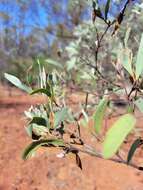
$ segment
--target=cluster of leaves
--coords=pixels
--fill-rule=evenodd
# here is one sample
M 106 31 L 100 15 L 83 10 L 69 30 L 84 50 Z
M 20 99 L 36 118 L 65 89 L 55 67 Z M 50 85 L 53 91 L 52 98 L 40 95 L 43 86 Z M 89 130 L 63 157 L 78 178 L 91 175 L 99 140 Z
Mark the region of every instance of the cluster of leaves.
M 24 151 L 22 156 L 24 160 L 30 157 L 38 148 L 42 146 L 51 147 L 58 147 L 64 150 L 64 154 L 71 153 L 75 155 L 76 157 L 76 161 L 81 168 L 81 163 L 80 158 L 76 149 L 71 149 L 70 146 L 71 141 L 72 141 L 78 144 L 82 144 L 82 142 L 78 135 L 77 136 L 73 133 L 67 129 L 66 125 L 75 122 L 76 120 L 71 112 L 71 111 L 65 104 L 65 103 L 62 105 L 58 105 L 56 96 L 59 92 L 58 91 L 59 86 L 58 81 L 58 77 L 56 73 L 48 74 L 45 73 L 45 69 L 43 68 L 39 65 L 39 83 L 38 88 L 34 89 L 24 84 L 16 77 L 7 73 L 5 73 L 5 78 L 14 85 L 24 91 L 30 93 L 28 94 L 32 95 L 40 93 L 47 97 L 47 102 L 38 106 L 34 107 L 32 107 L 27 111 L 25 111 L 25 115 L 28 119 L 28 123 L 26 129 L 27 133 L 29 136 L 33 141 Z M 65 134 L 69 134 L 69 141 L 67 141 L 63 138 Z M 76 142 L 77 139 L 80 142 Z M 58 99 L 60 96 L 59 94 Z
M 81 161 L 78 153 L 81 151 L 92 155 L 93 153 L 96 157 L 101 155 L 93 149 L 78 149 L 79 145 L 84 148 L 85 144 L 84 141 L 81 137 L 80 132 L 80 126 L 79 122 L 84 115 L 82 111 L 78 117 L 70 111 L 67 106 L 57 103 L 56 88 L 56 84 L 59 85 L 57 82 L 57 76 L 55 73 L 51 74 L 46 74 L 45 70 L 39 66 L 39 87 L 33 90 L 33 89 L 24 84 L 16 77 L 6 73 L 5 76 L 6 79 L 19 88 L 27 92 L 32 95 L 39 93 L 44 94 L 48 98 L 46 103 L 35 107 L 31 107 L 28 111 L 25 111 L 25 114 L 28 120 L 28 124 L 26 128 L 27 133 L 33 141 L 30 145 L 29 144 L 23 153 L 23 159 L 29 158 L 38 148 L 42 146 L 49 147 L 58 147 L 62 150 L 62 157 L 69 153 L 74 154 L 76 158 L 76 162 L 81 169 L 82 167 Z M 135 115 L 134 117 L 133 112 L 129 111 L 128 113 L 120 117 L 111 127 L 107 132 L 102 143 L 103 148 L 102 153 L 103 158 L 108 159 L 112 158 L 113 156 L 117 154 L 121 145 L 124 141 L 127 136 L 133 129 L 136 123 Z M 107 114 L 107 108 L 109 107 L 110 103 L 109 97 L 104 97 L 99 103 L 97 107 L 95 112 L 92 117 L 94 121 L 94 132 L 97 136 L 101 136 L 101 132 L 102 130 L 105 113 Z M 142 139 L 138 138 L 133 144 L 129 152 L 126 164 L 129 164 L 135 151 L 142 143 Z M 141 68 L 139 64 L 136 64 L 136 72 L 132 72 L 130 76 L 134 77 L 136 84 L 142 72 L 143 68 Z M 70 131 L 67 126 L 71 121 L 76 127 L 76 131 Z M 126 70 L 130 73 L 130 67 L 126 66 L 130 64 L 123 64 Z M 143 56 L 140 53 L 142 46 L 142 39 L 141 44 L 139 50 L 138 57 Z M 70 139 L 65 138 L 68 133 Z M 134 86 L 135 90 L 139 89 Z M 137 63 L 139 60 L 137 57 Z M 133 106 L 134 103 L 129 106 Z
M 100 41 L 100 37 L 102 38 L 103 35 L 108 26 L 106 23 L 104 24 L 102 19 L 95 19 L 95 25 L 88 21 L 81 24 L 76 27 L 73 32 L 73 39 L 66 47 L 63 54 L 63 58 L 67 59 L 61 59 L 61 63 L 58 64 L 63 67 L 63 71 L 67 71 L 64 76 L 67 81 L 73 81 L 75 85 L 77 85 L 85 91 L 94 92 L 95 88 L 102 95 L 106 89 L 113 89 L 112 81 L 118 81 L 116 76 L 117 72 L 115 68 L 113 63 L 117 61 L 119 54 L 120 49 L 124 49 L 127 40 L 130 47 L 131 43 L 132 45 L 134 53 L 138 47 L 138 43 L 140 40 L 140 36 L 136 32 L 138 25 L 133 21 L 139 13 L 139 22 L 140 24 L 142 19 L 141 16 L 141 9 L 137 6 L 132 9 L 132 15 L 126 12 L 128 19 L 124 17 L 127 21 L 122 23 L 121 28 L 119 31 L 119 35 L 113 37 L 111 36 L 113 29 L 111 26 L 106 33 L 106 38 L 103 38 L 101 43 Z M 127 36 L 125 40 L 124 37 L 126 35 L 126 31 L 127 27 L 131 38 L 127 39 Z M 103 81 L 100 72 L 107 80 Z M 98 61 L 95 60 L 97 52 L 98 52 Z M 133 39 L 135 42 L 133 45 L 132 42 Z M 98 69 L 96 68 L 98 63 Z
M 143 140 L 139 137 L 133 143 L 125 161 L 119 153 L 120 148 L 126 138 L 134 129 L 136 121 L 135 111 L 136 107 L 142 112 L 143 112 L 142 85 L 143 63 L 142 65 L 143 55 L 143 35 L 141 38 L 137 56 L 133 56 L 132 50 L 129 48 L 128 44 L 130 33 L 130 29 L 127 30 L 123 43 L 119 44 L 118 48 L 111 48 L 114 57 L 113 64 L 110 71 L 116 73 L 117 78 L 111 78 L 111 73 L 106 77 L 105 71 L 108 69 L 102 63 L 103 58 L 100 62 L 99 59 L 99 51 L 102 45 L 103 39 L 113 24 L 114 28 L 110 35 L 111 40 L 113 35 L 123 20 L 125 11 L 130 1 L 126 1 L 126 3 L 114 20 L 109 20 L 110 1 L 108 0 L 105 6 L 105 15 L 101 11 L 98 2 L 93 1 L 93 6 L 94 16 L 93 20 L 95 23 L 95 16 L 99 17 L 101 21 L 104 21 L 106 27 L 102 26 L 103 33 L 98 33 L 98 23 L 94 26 L 87 23 L 81 25 L 76 28 L 74 33 L 76 40 L 70 43 L 66 48 L 68 59 L 64 68 L 57 62 L 50 59 L 45 60 L 51 65 L 54 65 L 55 67 L 64 71 L 64 75 L 68 74 L 68 79 L 74 79 L 76 83 L 84 82 L 83 89 L 84 91 L 86 88 L 87 96 L 85 106 L 80 113 L 72 113 L 59 94 L 62 93 L 58 79 L 60 79 L 58 72 L 53 70 L 53 72 L 49 74 L 46 73 L 44 67 L 41 67 L 39 62 L 39 83 L 38 88 L 34 89 L 22 83 L 18 78 L 6 73 L 5 78 L 9 80 L 14 85 L 32 95 L 35 94 L 40 93 L 47 97 L 47 102 L 39 106 L 31 107 L 25 114 L 28 120 L 28 124 L 26 130 L 28 134 L 32 139 L 32 143 L 26 148 L 23 154 L 23 159 L 27 159 L 38 148 L 42 146 L 49 147 L 58 147 L 61 151 L 59 157 L 63 157 L 68 154 L 71 153 L 75 155 L 77 165 L 82 168 L 79 152 L 83 152 L 98 157 L 108 159 L 122 163 L 141 169 L 142 168 L 132 164 L 131 160 L 137 148 L 143 144 Z M 88 107 L 88 94 L 93 93 L 91 89 L 98 91 L 98 105 L 95 112 L 91 117 L 94 121 L 94 131 L 90 132 L 102 143 L 102 153 L 99 152 L 91 146 L 85 144 L 80 132 L 81 128 L 80 124 L 82 119 L 88 119 L 89 112 L 92 107 Z M 108 119 L 110 115 L 109 110 L 110 108 L 114 112 L 113 104 L 120 105 L 126 104 L 126 112 L 120 117 L 113 124 L 105 134 L 103 133 L 103 124 L 104 118 Z M 125 97 L 125 101 L 119 98 L 117 102 L 112 100 L 111 96 L 113 93 L 118 95 L 122 92 Z M 71 131 L 68 126 L 70 122 L 74 123 L 75 129 Z M 80 75 L 75 75 L 77 71 Z M 119 159 L 111 158 L 115 156 Z M 114 43 L 117 43 L 117 38 Z M 96 41 L 94 40 L 96 35 Z M 90 84 L 91 90 L 89 87 Z

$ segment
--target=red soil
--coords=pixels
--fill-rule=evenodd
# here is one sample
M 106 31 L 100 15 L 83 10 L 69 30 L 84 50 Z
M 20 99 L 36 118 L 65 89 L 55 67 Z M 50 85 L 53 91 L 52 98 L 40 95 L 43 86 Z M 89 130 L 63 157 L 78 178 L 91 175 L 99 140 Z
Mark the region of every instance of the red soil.
M 18 91 L 14 90 L 11 97 L 9 97 L 7 91 L 1 88 L 0 91 L 0 190 L 71 190 L 69 189 L 76 190 L 143 190 L 143 172 L 137 170 L 127 166 L 120 164 L 115 163 L 107 160 L 103 160 L 93 157 L 87 155 L 81 154 L 81 156 L 83 167 L 82 171 L 76 166 L 74 158 L 70 157 L 62 159 L 57 158 L 55 150 L 48 149 L 44 151 L 39 152 L 35 157 L 23 162 L 21 158 L 21 153 L 24 148 L 31 140 L 28 138 L 24 128 L 25 123 L 23 112 L 25 109 L 29 108 L 32 103 L 36 103 L 42 100 L 38 97 L 34 98 L 23 94 Z M 141 160 L 143 155 L 140 151 L 137 160 Z M 125 148 L 129 148 L 127 144 Z

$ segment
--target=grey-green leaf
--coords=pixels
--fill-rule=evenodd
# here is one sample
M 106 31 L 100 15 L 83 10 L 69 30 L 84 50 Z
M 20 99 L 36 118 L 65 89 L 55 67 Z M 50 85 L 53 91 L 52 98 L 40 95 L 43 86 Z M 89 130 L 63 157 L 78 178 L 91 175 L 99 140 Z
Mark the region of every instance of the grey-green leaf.
M 129 29 L 128 27 L 125 35 L 124 42 L 125 48 L 129 47 L 128 46 L 128 41 L 130 36 L 131 30 L 131 28 L 129 26 Z
M 62 108 L 61 110 L 56 112 L 54 116 L 54 127 L 58 127 L 56 126 L 60 125 L 60 123 L 66 119 L 68 115 L 68 109 L 66 108 Z
M 47 59 L 46 62 L 51 65 L 55 66 L 61 69 L 63 68 L 61 64 L 60 63 L 56 61 L 51 59 Z
M 143 146 L 143 140 L 140 138 L 139 138 L 135 140 L 132 145 L 128 153 L 127 160 L 127 164 L 129 164 L 137 148 L 139 148 L 142 144 Z
M 32 125 L 28 125 L 30 126 L 25 127 L 26 133 L 27 131 L 28 136 L 32 138 Z
M 28 145 L 25 149 L 22 155 L 22 158 L 25 160 L 29 158 L 35 150 L 38 150 L 36 149 L 44 145 L 48 145 L 59 146 L 64 146 L 64 142 L 62 140 L 58 139 L 46 139 L 42 140 L 44 139 L 36 141 L 35 141 Z
M 42 125 L 38 125 L 34 123 L 30 125 L 32 125 L 32 130 L 33 134 L 38 136 L 47 137 L 47 135 L 49 131 L 50 130 L 46 127 Z
M 102 127 L 104 117 L 108 102 L 108 100 L 104 98 L 100 101 L 100 102 L 98 106 L 97 107 L 96 111 L 93 117 L 94 121 L 94 125 L 95 131 L 99 134 Z
M 136 121 L 135 117 L 133 115 L 129 114 L 124 114 L 126 115 L 121 116 L 113 125 L 108 131 L 105 137 L 105 139 L 103 143 L 103 157 L 106 159 L 108 159 L 115 155 L 121 145 L 125 139 L 128 134 L 132 131 L 135 125 Z
M 141 98 L 140 98 L 134 102 L 138 109 L 143 113 L 143 99 Z
M 120 55 L 121 62 L 123 66 L 128 72 L 133 78 L 134 76 L 132 66 L 132 59 L 133 55 L 132 57 L 132 51 L 130 49 L 126 48 L 127 49 L 123 49 Z
M 4 76 L 7 80 L 20 89 L 29 93 L 30 91 L 31 93 L 31 88 L 27 86 L 20 81 L 21 80 L 16 77 L 10 74 L 6 73 L 5 72 Z
M 71 59 L 67 61 L 67 70 L 69 71 L 75 67 L 77 60 L 77 58 L 76 57 L 72 57 Z
M 136 70 L 135 72 L 136 76 L 136 81 L 142 73 L 143 71 L 143 33 L 141 39 L 140 44 L 137 55 L 136 66 L 135 64 Z

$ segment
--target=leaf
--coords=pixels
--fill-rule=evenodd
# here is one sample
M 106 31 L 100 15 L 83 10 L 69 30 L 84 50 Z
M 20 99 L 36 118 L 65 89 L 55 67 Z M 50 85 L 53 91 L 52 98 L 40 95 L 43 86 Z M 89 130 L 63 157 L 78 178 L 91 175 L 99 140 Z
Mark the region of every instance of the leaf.
M 143 140 L 140 138 L 139 138 L 135 140 L 131 146 L 131 147 L 128 153 L 127 160 L 127 164 L 129 164 L 137 148 L 138 148 L 143 144 Z
M 126 32 L 124 40 L 125 49 L 126 48 L 128 47 L 128 42 L 131 30 L 131 28 L 129 27 Z
M 14 76 L 7 73 L 5 73 L 4 76 L 7 80 L 20 89 L 29 93 L 30 91 L 31 93 L 31 88 L 22 83 L 18 78 Z
M 50 130 L 46 127 L 41 125 L 38 125 L 34 123 L 35 124 L 31 124 L 32 126 L 32 131 L 35 135 L 39 137 L 40 136 L 46 137 L 48 135 L 49 131 Z
M 33 117 L 32 121 L 30 121 L 30 124 L 36 123 L 34 124 L 41 125 L 47 127 L 47 122 L 45 118 L 39 117 Z
M 92 5 L 94 12 L 95 15 L 94 15 L 96 19 L 96 16 L 102 19 L 105 19 L 102 17 L 102 13 L 98 4 L 98 1 L 96 0 L 97 1 L 93 1 L 93 5 Z
M 62 140 L 58 139 L 45 139 L 47 140 L 43 140 L 35 141 L 28 145 L 24 151 L 22 155 L 22 158 L 25 160 L 29 158 L 32 154 L 36 150 L 40 147 L 44 145 L 48 145 L 59 146 L 64 146 L 64 142 Z
M 108 100 L 103 98 L 100 102 L 95 113 L 93 117 L 94 121 L 94 127 L 96 132 L 99 133 L 101 129 L 104 117 L 105 112 L 107 107 L 108 101 Z
M 32 138 L 32 125 L 27 126 L 29 127 L 25 127 L 26 133 L 27 131 L 28 136 Z
M 128 105 L 127 108 L 127 113 L 129 113 L 133 114 L 134 113 L 134 109 L 133 105 Z
M 42 93 L 48 96 L 49 97 L 51 97 L 51 93 L 50 90 L 42 88 L 34 90 L 29 94 L 31 95 L 39 93 Z
M 68 115 L 68 114 L 67 110 L 68 112 L 67 108 L 62 108 L 61 110 L 55 113 L 54 118 L 54 127 L 58 127 L 56 126 L 60 125 L 61 122 L 65 120 Z
M 107 0 L 107 2 L 105 8 L 105 19 L 107 20 L 109 10 L 110 6 L 110 1 L 112 0 Z
M 142 35 L 139 48 L 138 51 L 137 58 L 135 66 L 136 68 L 136 73 L 135 71 L 136 76 L 136 80 L 138 80 L 139 76 L 142 74 L 143 70 L 143 33 Z
M 133 59 L 132 51 L 130 49 L 126 48 L 127 49 L 123 49 L 120 55 L 121 62 L 124 68 L 124 70 L 125 68 L 127 72 L 133 77 L 134 77 L 132 66 L 132 57 Z
M 134 102 L 138 109 L 143 113 L 143 99 L 141 98 L 140 98 Z
M 71 59 L 77 56 L 78 54 L 78 47 L 77 43 L 71 42 L 67 48 L 66 46 L 66 50 L 68 54 Z
M 73 57 L 69 60 L 68 60 L 66 64 L 67 64 L 67 70 L 69 71 L 75 67 L 77 60 L 77 58 L 75 57 Z
M 63 68 L 61 64 L 56 61 L 51 59 L 47 59 L 46 61 L 47 63 L 57 67 L 61 69 Z
M 108 131 L 106 135 L 105 139 L 103 143 L 103 157 L 106 159 L 111 158 L 116 153 L 123 142 L 128 134 L 131 132 L 135 125 L 136 121 L 135 117 L 133 115 L 129 114 L 124 114 L 126 115 L 121 116 L 113 125 Z
M 78 167 L 82 170 L 82 163 L 80 158 L 78 154 L 74 154 L 76 155 L 76 163 Z
M 66 120 L 70 123 L 76 122 L 75 121 L 75 120 L 72 112 L 70 112 L 72 111 L 67 109 L 67 113 Z

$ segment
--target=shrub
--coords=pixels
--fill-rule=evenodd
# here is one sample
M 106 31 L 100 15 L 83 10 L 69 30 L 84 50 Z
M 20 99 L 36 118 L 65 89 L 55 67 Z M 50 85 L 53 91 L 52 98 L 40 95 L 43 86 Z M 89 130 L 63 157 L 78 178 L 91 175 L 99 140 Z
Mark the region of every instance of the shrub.
M 4 77 L 16 86 L 32 95 L 35 94 L 40 93 L 47 97 L 47 102 L 38 106 L 30 108 L 25 114 L 28 120 L 28 124 L 26 130 L 33 142 L 23 151 L 23 159 L 26 159 L 30 157 L 36 149 L 42 146 L 47 147 L 57 147 L 61 150 L 61 154 L 58 154 L 58 157 L 63 157 L 70 153 L 75 155 L 77 165 L 82 169 L 82 164 L 79 153 L 82 152 L 97 157 L 111 160 L 120 163 L 127 164 L 142 171 L 143 168 L 138 166 L 132 162 L 132 158 L 137 148 L 138 148 L 143 144 L 143 140 L 139 137 L 134 141 L 127 155 L 127 159 L 123 159 L 120 153 L 120 148 L 128 136 L 134 130 L 136 123 L 136 116 L 135 111 L 137 108 L 141 112 L 143 112 L 143 99 L 141 98 L 142 92 L 142 78 L 143 66 L 142 62 L 143 58 L 143 36 L 142 34 L 138 51 L 136 56 L 133 56 L 133 52 L 128 46 L 128 42 L 130 31 L 130 29 L 127 30 L 124 40 L 124 46 L 121 44 L 112 51 L 117 59 L 114 59 L 113 64 L 109 71 L 110 71 L 107 76 L 106 73 L 107 67 L 99 61 L 99 52 L 101 48 L 103 40 L 109 30 L 110 30 L 110 38 L 111 40 L 123 21 L 125 12 L 130 1 L 127 1 L 116 17 L 110 20 L 111 15 L 109 14 L 110 8 L 110 1 L 108 0 L 105 7 L 104 14 L 102 12 L 99 5 L 93 0 L 93 22 L 95 22 L 95 16 L 99 17 L 105 24 L 103 33 L 98 32 L 97 26 L 91 26 L 90 30 L 88 28 L 81 33 L 82 29 L 80 28 L 86 28 L 89 24 L 84 24 L 75 29 L 75 34 L 82 36 L 76 41 L 70 43 L 66 49 L 68 54 L 69 59 L 66 63 L 67 66 L 65 71 L 55 60 L 47 60 L 47 62 L 61 69 L 61 74 L 56 69 L 52 69 L 50 73 L 46 73 L 45 69 L 38 60 L 39 66 L 38 86 L 34 89 L 22 83 L 18 78 L 6 73 Z M 82 87 L 86 94 L 86 98 L 85 103 L 79 113 L 75 113 L 71 111 L 70 107 L 65 104 L 64 97 L 64 83 L 66 79 L 71 80 L 73 76 L 75 82 L 84 83 Z M 99 152 L 91 146 L 86 144 L 81 134 L 81 123 L 90 119 L 94 120 L 91 136 L 94 136 L 102 145 L 102 152 Z M 108 120 L 110 116 L 115 111 L 114 106 L 123 107 L 126 112 L 120 116 L 107 131 L 105 135 L 103 132 L 103 127 L 107 128 L 103 124 L 104 119 Z M 93 94 L 96 88 L 96 99 L 98 100 L 96 108 L 88 102 L 89 93 Z M 76 127 L 72 130 L 67 126 L 71 123 Z M 119 99 L 113 99 L 111 95 L 117 95 Z M 96 34 L 96 41 L 92 43 L 94 34 Z M 71 75 L 63 79 L 62 77 L 67 75 L 67 73 Z M 125 99 L 120 98 L 121 92 L 124 98 Z M 78 71 L 78 75 L 74 75 L 76 71 Z M 112 77 L 113 73 L 116 73 L 115 77 Z M 68 135 L 68 139 L 64 137 Z M 89 58 L 90 52 L 92 53 Z M 91 43 L 91 49 L 89 48 Z

